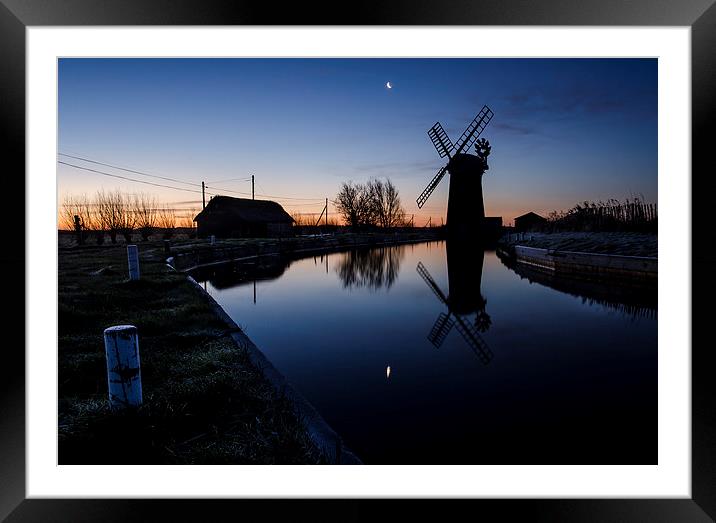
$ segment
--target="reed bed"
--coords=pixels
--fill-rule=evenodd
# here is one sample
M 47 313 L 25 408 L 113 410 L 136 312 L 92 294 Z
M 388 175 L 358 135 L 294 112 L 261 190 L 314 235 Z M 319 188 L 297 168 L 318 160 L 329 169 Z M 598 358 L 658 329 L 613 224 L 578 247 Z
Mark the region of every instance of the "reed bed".
M 547 220 L 539 229 L 547 231 L 612 231 L 657 232 L 658 226 L 658 220 L 657 205 L 645 202 L 643 198 L 635 197 L 624 201 L 612 199 L 596 202 L 585 201 L 566 211 L 554 211 L 549 214 Z

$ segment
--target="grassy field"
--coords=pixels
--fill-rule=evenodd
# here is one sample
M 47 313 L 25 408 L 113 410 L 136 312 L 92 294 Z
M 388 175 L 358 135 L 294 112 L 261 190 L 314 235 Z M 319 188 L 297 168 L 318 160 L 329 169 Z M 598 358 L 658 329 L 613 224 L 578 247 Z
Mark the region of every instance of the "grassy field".
M 286 399 L 279 396 L 227 334 L 225 325 L 213 314 L 206 300 L 182 274 L 172 272 L 163 262 L 161 242 L 139 242 L 142 280 L 133 283 L 127 280 L 126 246 L 122 245 L 59 247 L 58 301 L 59 464 L 139 464 L 219 464 L 319 463 L 321 458 Z M 108 408 L 106 368 L 102 332 L 108 326 L 128 323 L 138 327 L 144 404 L 136 413 L 112 414 Z

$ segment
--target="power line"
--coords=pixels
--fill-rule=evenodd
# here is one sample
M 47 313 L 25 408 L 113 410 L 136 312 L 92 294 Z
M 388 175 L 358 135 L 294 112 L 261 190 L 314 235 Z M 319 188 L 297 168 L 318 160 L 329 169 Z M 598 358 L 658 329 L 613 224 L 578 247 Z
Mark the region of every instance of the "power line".
M 263 194 L 259 194 L 257 193 L 258 196 L 262 196 L 272 198 L 286 200 L 294 200 L 315 201 L 321 202 L 324 200 L 321 198 L 309 198 L 291 197 L 287 197 L 272 195 Z
M 142 180 L 139 180 L 115 174 L 108 173 L 101 171 L 80 166 L 57 160 L 58 163 L 79 169 L 103 175 L 126 180 L 138 183 L 177 190 L 195 193 L 200 193 L 201 191 L 170 186 Z M 211 193 L 207 193 L 211 195 L 215 195 Z
M 282 200 L 295 200 L 304 201 L 321 202 L 324 200 L 321 198 L 311 198 L 289 197 L 285 197 L 281 196 L 264 194 L 256 193 L 256 196 L 260 196 Z M 250 195 L 251 193 L 244 192 L 214 187 L 209 187 L 208 185 L 205 187 L 218 191 L 223 191 L 236 194 L 246 195 Z
M 57 153 L 61 156 L 63 156 L 76 159 L 90 163 L 101 165 L 128 172 L 154 178 L 161 179 L 174 182 L 192 186 L 199 186 L 199 184 L 178 180 L 173 178 L 156 175 L 134 170 L 121 167 L 110 164 L 97 161 L 82 157 L 70 155 L 63 153 Z
M 226 189 L 221 188 L 211 187 L 208 185 L 206 185 L 206 188 L 209 188 L 218 191 L 222 191 L 237 194 L 245 195 L 249 195 L 252 193 L 238 191 Z
M 94 164 L 101 165 L 115 169 L 140 175 L 187 185 L 194 187 L 200 187 L 201 185 L 197 183 L 193 183 L 162 176 L 151 174 L 145 172 L 129 169 L 79 156 L 71 155 L 64 153 L 57 153 L 61 156 L 75 159 Z M 58 160 L 59 163 L 88 171 L 146 184 L 188 191 L 187 189 L 172 187 L 160 184 L 155 184 L 91 169 L 71 164 Z M 273 198 L 283 200 L 295 200 L 302 201 L 323 202 L 322 198 L 285 197 L 281 196 L 255 193 L 256 195 L 268 198 Z M 222 183 L 222 181 L 215 181 L 213 182 L 205 182 L 205 186 L 214 190 L 243 195 L 251 195 L 251 193 L 220 188 L 213 187 L 209 187 L 208 183 Z M 235 179 L 223 180 L 223 182 L 236 181 L 250 181 L 252 178 L 237 178 Z M 217 194 L 207 193 L 214 196 Z M 190 191 L 193 192 L 202 192 L 200 191 Z
M 220 183 L 225 183 L 235 181 L 249 181 L 252 179 L 250 178 L 232 178 L 234 179 L 230 179 L 215 181 L 206 182 L 207 184 Z

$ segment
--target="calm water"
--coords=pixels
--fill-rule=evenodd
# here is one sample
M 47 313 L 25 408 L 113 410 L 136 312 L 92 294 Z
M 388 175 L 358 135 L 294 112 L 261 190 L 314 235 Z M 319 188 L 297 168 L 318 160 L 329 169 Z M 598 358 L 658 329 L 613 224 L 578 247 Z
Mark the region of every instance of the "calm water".
M 473 252 L 440 242 L 421 244 L 337 253 L 293 261 L 267 257 L 258 264 L 230 267 L 195 276 L 287 378 L 319 411 L 353 451 L 366 463 L 582 464 L 657 463 L 657 328 L 654 296 L 642 297 L 628 291 L 572 285 L 514 272 L 491 251 Z

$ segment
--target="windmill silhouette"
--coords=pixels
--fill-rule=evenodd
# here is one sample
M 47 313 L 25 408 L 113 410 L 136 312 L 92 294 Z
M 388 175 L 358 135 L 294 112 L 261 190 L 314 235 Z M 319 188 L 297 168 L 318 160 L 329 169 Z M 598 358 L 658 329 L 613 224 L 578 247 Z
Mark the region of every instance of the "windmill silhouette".
M 441 346 L 454 326 L 471 349 L 478 357 L 483 364 L 489 363 L 493 357 L 492 351 L 480 335 L 480 331 L 485 331 L 489 326 L 489 317 L 484 310 L 485 301 L 479 292 L 479 283 L 476 297 L 473 289 L 470 293 L 472 303 L 477 299 L 478 305 L 463 302 L 463 295 L 453 299 L 453 292 L 450 293 L 450 297 L 446 296 L 434 280 L 423 264 L 419 261 L 416 270 L 436 296 L 447 307 L 448 313 L 440 313 L 427 337 L 432 344 L 437 348 Z M 455 289 L 457 294 L 457 287 L 463 287 L 464 281 L 453 278 L 454 284 L 449 283 L 451 291 Z M 477 308 L 477 312 L 474 324 L 466 317 L 469 313 L 475 312 Z M 480 270 L 477 276 L 479 282 L 481 278 L 482 259 L 480 261 Z M 450 265 L 448 271 L 450 279 Z
M 449 231 L 461 233 L 479 231 L 485 216 L 481 181 L 482 175 L 488 168 L 487 161 L 491 149 L 488 140 L 478 138 L 492 118 L 494 113 L 485 105 L 471 122 L 454 145 L 439 121 L 427 132 L 441 159 L 448 156 L 448 163 L 440 169 L 416 200 L 417 206 L 421 208 L 441 181 L 447 171 L 451 174 L 448 200 L 447 225 Z M 475 143 L 477 155 L 467 154 L 467 150 Z

